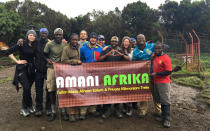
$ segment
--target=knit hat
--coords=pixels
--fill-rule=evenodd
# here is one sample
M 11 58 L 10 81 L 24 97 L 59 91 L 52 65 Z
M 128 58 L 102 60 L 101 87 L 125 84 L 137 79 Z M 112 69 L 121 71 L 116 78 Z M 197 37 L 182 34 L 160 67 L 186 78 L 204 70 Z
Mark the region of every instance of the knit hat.
M 98 39 L 98 37 L 96 33 L 94 32 L 92 32 L 89 37 L 89 38 L 93 38 Z
M 27 38 L 29 34 L 33 34 L 36 38 L 36 32 L 33 30 L 28 30 L 26 34 L 26 36 Z
M 130 42 L 132 43 L 137 41 L 136 40 L 135 38 L 130 38 Z
M 57 28 L 54 30 L 54 34 L 58 32 L 62 33 L 63 35 L 63 30 L 61 28 Z
M 100 35 L 99 34 L 98 39 L 103 39 L 104 41 L 105 37 L 102 35 Z
M 40 35 L 43 31 L 47 32 L 47 35 L 49 33 L 47 28 L 41 28 L 40 31 Z

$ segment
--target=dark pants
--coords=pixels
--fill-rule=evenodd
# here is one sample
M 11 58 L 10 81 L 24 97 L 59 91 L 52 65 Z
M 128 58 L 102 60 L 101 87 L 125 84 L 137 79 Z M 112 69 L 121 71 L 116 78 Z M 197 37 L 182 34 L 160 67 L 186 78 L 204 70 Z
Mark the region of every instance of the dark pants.
M 28 74 L 27 70 L 26 70 L 22 69 L 24 70 L 19 71 L 18 76 L 18 80 L 21 84 L 23 88 L 22 103 L 22 108 L 26 109 L 32 106 L 32 101 L 31 92 L 31 88 L 34 81 L 34 78 L 35 74 L 28 75 Z
M 46 77 L 46 73 L 44 73 L 37 71 L 36 74 L 35 83 L 36 97 L 35 102 L 36 100 L 36 109 L 40 111 L 43 110 L 43 91 L 44 81 Z M 52 108 L 50 106 L 50 101 L 49 94 L 46 88 L 46 109 L 50 110 L 48 109 Z

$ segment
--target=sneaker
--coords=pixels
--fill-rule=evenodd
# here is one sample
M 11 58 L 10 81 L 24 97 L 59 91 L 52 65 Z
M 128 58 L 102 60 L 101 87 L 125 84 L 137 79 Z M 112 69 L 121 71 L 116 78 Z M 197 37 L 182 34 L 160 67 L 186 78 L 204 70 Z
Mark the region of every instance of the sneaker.
M 47 110 L 45 111 L 47 112 L 45 112 L 48 117 L 51 113 L 51 110 L 49 109 Z
M 36 111 L 35 114 L 36 117 L 38 117 L 42 116 L 42 111 Z
M 120 111 L 116 111 L 116 114 L 118 118 L 122 118 L 123 116 L 121 112 Z
M 69 118 L 70 123 L 71 122 L 75 122 L 76 120 L 75 115 L 70 115 Z
M 24 116 L 25 117 L 29 116 L 30 114 L 28 110 L 26 109 L 21 109 L 20 114 Z
M 67 113 L 66 112 L 62 112 L 61 115 L 62 120 L 67 121 L 69 120 L 69 117 Z
M 56 114 L 54 113 L 50 113 L 50 115 L 48 117 L 48 121 L 54 121 L 56 117 Z
M 77 114 L 74 116 L 76 120 L 79 120 L 80 118 L 78 114 Z
M 80 120 L 85 120 L 86 119 L 86 115 L 80 115 L 79 119 L 80 117 Z
M 131 115 L 132 117 L 133 111 L 132 110 L 128 110 L 126 113 L 126 115 L 130 117 Z
M 166 128 L 170 128 L 170 121 L 166 120 L 163 122 L 163 126 Z
M 105 119 L 109 118 L 112 113 L 111 109 L 108 109 L 102 116 L 103 119 Z
M 30 113 L 33 113 L 31 114 L 35 113 L 35 109 L 32 105 L 32 107 L 28 108 Z

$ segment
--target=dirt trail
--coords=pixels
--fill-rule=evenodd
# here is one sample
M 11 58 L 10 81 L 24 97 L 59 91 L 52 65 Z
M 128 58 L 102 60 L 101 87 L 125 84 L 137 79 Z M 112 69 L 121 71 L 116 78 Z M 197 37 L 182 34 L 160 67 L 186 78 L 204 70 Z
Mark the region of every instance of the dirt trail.
M 172 84 L 171 92 L 171 96 L 172 108 L 171 115 L 172 121 L 170 129 L 164 129 L 159 122 L 155 121 L 155 118 L 151 114 L 153 110 L 153 105 L 150 101 L 148 114 L 145 118 L 129 117 L 125 117 L 121 119 L 118 119 L 114 116 L 100 124 L 101 119 L 97 118 L 91 117 L 86 120 L 81 121 L 73 123 L 60 121 L 59 114 L 57 118 L 54 122 L 47 122 L 47 117 L 45 116 L 38 118 L 32 115 L 26 118 L 19 115 L 19 111 L 21 107 L 21 98 L 22 90 L 17 94 L 16 89 L 11 85 L 11 81 L 6 83 L 0 84 L 0 101 L 1 105 L 0 112 L 0 131 L 39 131 L 41 127 L 45 127 L 45 131 L 60 131 L 61 129 L 71 131 L 108 131 L 137 131 L 141 130 L 150 131 L 160 131 L 164 130 L 177 131 L 210 131 L 210 108 L 205 104 L 200 101 L 199 95 L 200 91 L 190 87 L 185 87 L 174 84 Z M 0 79 L 8 77 L 13 77 L 14 72 L 14 67 L 0 70 Z M 32 88 L 33 100 L 35 95 L 34 92 L 34 87 Z

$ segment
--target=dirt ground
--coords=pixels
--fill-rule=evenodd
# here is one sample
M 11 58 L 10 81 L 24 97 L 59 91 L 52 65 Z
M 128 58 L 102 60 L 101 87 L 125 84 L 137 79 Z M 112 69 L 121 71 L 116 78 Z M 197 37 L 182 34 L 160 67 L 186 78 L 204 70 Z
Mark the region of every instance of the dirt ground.
M 102 124 L 100 118 L 89 117 L 87 120 L 80 121 L 73 123 L 61 121 L 59 115 L 56 120 L 52 122 L 48 122 L 45 115 L 38 118 L 33 115 L 26 117 L 21 116 L 19 113 L 21 106 L 21 98 L 22 90 L 18 94 L 13 86 L 12 87 L 11 81 L 1 84 L 0 85 L 0 105 L 1 103 L 0 112 L 0 131 L 38 131 L 42 128 L 45 128 L 45 131 L 62 131 L 60 130 L 69 131 L 160 131 L 164 130 L 177 131 L 210 131 L 210 107 L 204 103 L 203 104 L 199 95 L 200 91 L 190 87 L 185 87 L 177 85 L 172 83 L 171 94 L 172 109 L 171 112 L 171 129 L 164 129 L 160 123 L 156 121 L 154 116 L 152 116 L 153 108 L 152 102 L 150 102 L 149 107 L 149 112 L 145 118 L 130 117 L 126 117 L 119 119 L 114 116 L 106 120 Z M 9 77 L 13 77 L 14 67 L 0 70 L 0 80 Z M 34 87 L 32 89 L 33 95 L 33 99 L 35 98 Z

